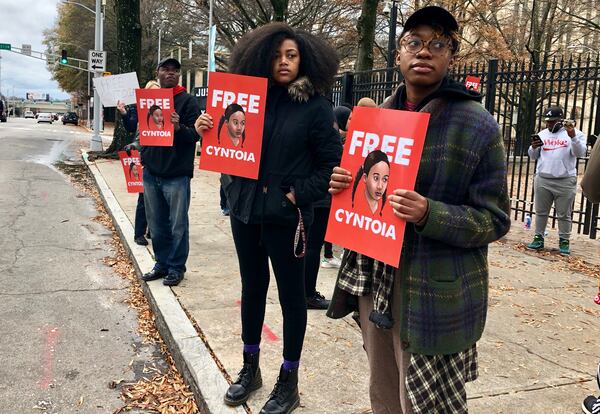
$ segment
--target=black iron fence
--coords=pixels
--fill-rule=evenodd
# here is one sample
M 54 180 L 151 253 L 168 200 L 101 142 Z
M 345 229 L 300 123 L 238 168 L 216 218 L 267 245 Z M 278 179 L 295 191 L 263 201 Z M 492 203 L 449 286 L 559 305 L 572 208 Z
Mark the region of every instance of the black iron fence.
M 575 59 L 567 58 L 556 59 L 544 65 L 536 65 L 530 62 L 516 62 L 491 60 L 483 64 L 460 65 L 452 69 L 451 77 L 463 83 L 469 75 L 480 79 L 480 90 L 484 96 L 484 106 L 497 120 L 501 128 L 507 155 L 508 183 L 514 219 L 522 221 L 527 213 L 533 216 L 533 179 L 535 164 L 527 155 L 531 135 L 543 128 L 541 115 L 544 109 L 551 105 L 560 105 L 565 109 L 566 117 L 575 120 L 578 128 L 588 137 L 600 134 L 600 56 Z M 361 97 L 370 97 L 380 104 L 401 83 L 402 77 L 398 70 L 383 69 L 365 72 L 345 73 L 337 78 L 332 93 L 332 100 L 335 105 L 347 104 L 354 105 Z M 595 239 L 600 228 L 598 204 L 593 204 L 585 198 L 579 188 L 573 211 L 573 230 Z M 589 157 L 580 158 L 577 164 L 578 176 L 583 174 Z M 555 225 L 556 218 L 553 210 L 551 225 Z
M 555 59 L 547 64 L 537 65 L 530 62 L 518 62 L 491 60 L 485 63 L 459 65 L 453 68 L 451 77 L 463 83 L 469 75 L 480 79 L 480 91 L 484 96 L 484 105 L 499 123 L 506 148 L 508 173 L 508 183 L 513 219 L 523 221 L 527 213 L 533 216 L 533 178 L 536 165 L 527 155 L 531 135 L 543 128 L 542 111 L 550 105 L 560 105 L 565 109 L 567 118 L 575 120 L 578 128 L 588 137 L 600 134 L 600 54 L 595 57 Z M 365 72 L 346 72 L 336 78 L 331 97 L 335 105 L 356 104 L 361 97 L 369 97 L 381 104 L 403 80 L 398 69 L 382 69 Z M 579 187 L 573 210 L 573 230 L 596 239 L 600 227 L 599 206 L 585 199 Z M 589 158 L 589 150 L 587 156 L 579 159 L 577 165 L 578 176 L 582 176 Z M 208 88 L 196 88 L 195 93 L 204 108 Z M 554 209 L 551 213 L 551 226 L 557 225 Z

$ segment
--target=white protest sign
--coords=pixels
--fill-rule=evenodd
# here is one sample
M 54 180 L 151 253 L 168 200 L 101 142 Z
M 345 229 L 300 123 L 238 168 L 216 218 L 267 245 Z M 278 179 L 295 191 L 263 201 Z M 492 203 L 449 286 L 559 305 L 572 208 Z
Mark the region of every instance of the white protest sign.
M 117 101 L 120 101 L 127 105 L 136 103 L 135 89 L 139 89 L 139 84 L 136 72 L 93 78 L 94 86 L 98 92 L 101 101 L 104 107 L 114 107 L 117 105 Z

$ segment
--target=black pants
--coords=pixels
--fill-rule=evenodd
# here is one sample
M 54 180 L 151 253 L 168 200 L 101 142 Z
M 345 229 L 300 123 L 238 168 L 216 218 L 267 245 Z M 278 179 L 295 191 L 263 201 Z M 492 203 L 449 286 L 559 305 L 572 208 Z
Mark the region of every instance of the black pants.
M 220 206 L 221 210 L 225 210 L 227 207 L 227 201 L 226 196 L 224 190 L 222 186 L 220 186 Z
M 333 258 L 333 248 L 332 243 L 326 241 L 323 243 L 324 251 L 324 257 L 327 258 Z M 329 215 L 329 209 L 327 209 L 328 213 Z
M 144 201 L 144 197 L 143 193 L 139 193 L 136 209 L 134 224 L 134 237 L 137 238 L 145 235 L 147 227 L 147 222 Z
M 312 297 L 316 292 L 316 286 L 317 278 L 320 266 L 320 253 L 323 245 L 327 227 L 327 224 L 330 208 L 314 208 L 314 220 L 309 233 L 308 232 L 305 268 L 305 290 L 307 297 Z M 331 257 L 334 255 L 327 256 L 327 249 L 326 247 L 325 257 Z
M 267 293 L 270 279 L 269 257 L 275 274 L 283 317 L 284 344 L 283 356 L 286 360 L 295 361 L 300 359 L 305 334 L 307 319 L 306 301 L 304 291 L 304 259 L 294 257 L 294 245 L 295 227 L 266 224 L 246 224 L 231 216 L 231 227 L 239 262 L 242 285 L 242 302 L 241 306 L 242 328 L 242 339 L 245 345 L 260 344 L 265 312 Z

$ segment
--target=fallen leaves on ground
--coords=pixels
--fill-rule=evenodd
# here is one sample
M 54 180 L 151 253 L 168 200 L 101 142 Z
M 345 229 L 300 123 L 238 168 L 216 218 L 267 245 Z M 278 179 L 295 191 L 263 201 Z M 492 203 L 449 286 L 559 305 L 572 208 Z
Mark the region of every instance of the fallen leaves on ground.
M 124 406 L 116 410 L 113 414 L 124 413 L 133 410 L 140 410 L 164 414 L 195 414 L 199 413 L 194 397 L 178 371 L 171 356 L 156 327 L 154 317 L 143 291 L 133 265 L 121 242 L 110 217 L 107 212 L 93 180 L 86 167 L 82 165 L 77 168 L 61 169 L 69 175 L 76 189 L 85 193 L 94 199 L 99 214 L 93 220 L 103 225 L 112 232 L 112 239 L 110 245 L 111 256 L 103 258 L 103 262 L 118 274 L 129 281 L 127 304 L 137 312 L 138 330 L 145 343 L 153 343 L 157 344 L 169 367 L 168 372 L 162 373 L 155 369 L 145 369 L 146 374 L 151 370 L 156 373 L 148 378 L 143 378 L 135 383 L 126 383 L 122 380 L 109 382 L 108 387 L 113 388 L 121 387 L 121 397 L 124 402 Z
M 599 278 L 600 274 L 597 266 L 584 260 L 580 257 L 574 256 L 564 256 L 554 251 L 543 250 L 535 252 L 528 249 L 524 243 L 518 243 L 513 247 L 517 250 L 528 254 L 537 256 L 555 262 L 557 270 L 562 271 L 571 271 L 576 272 L 595 278 Z

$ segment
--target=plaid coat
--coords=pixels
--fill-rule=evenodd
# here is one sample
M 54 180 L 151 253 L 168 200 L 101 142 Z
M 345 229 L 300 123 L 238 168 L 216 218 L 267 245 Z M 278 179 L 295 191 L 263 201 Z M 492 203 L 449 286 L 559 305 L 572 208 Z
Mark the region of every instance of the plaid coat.
M 424 102 L 420 111 L 429 112 L 431 116 L 416 183 L 415 191 L 428 198 L 430 210 L 425 226 L 418 228 L 407 224 L 397 278 L 394 282 L 402 284 L 402 310 L 400 315 L 393 315 L 394 319 L 400 321 L 400 337 L 405 351 L 425 355 L 452 354 L 467 350 L 481 337 L 485 324 L 488 302 L 488 274 L 487 245 L 505 235 L 510 228 L 509 201 L 507 193 L 505 155 L 498 124 L 490 114 L 463 88 L 446 80 L 435 94 Z M 328 312 L 331 318 L 340 318 L 355 310 L 356 298 L 336 286 Z M 400 87 L 382 106 L 394 109 L 401 107 L 404 88 Z

